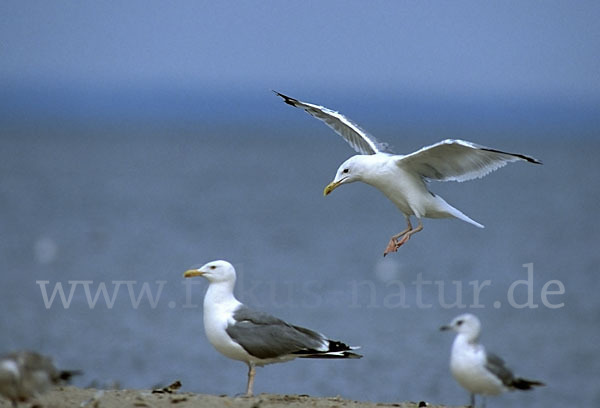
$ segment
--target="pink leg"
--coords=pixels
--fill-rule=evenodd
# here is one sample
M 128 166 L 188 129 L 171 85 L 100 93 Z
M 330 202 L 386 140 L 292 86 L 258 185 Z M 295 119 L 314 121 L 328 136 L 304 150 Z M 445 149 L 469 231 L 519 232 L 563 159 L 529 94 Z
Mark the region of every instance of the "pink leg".
M 252 363 L 248 363 L 249 368 L 248 375 L 248 380 L 246 394 L 247 397 L 253 396 L 253 388 L 255 373 L 255 365 Z
M 409 219 L 407 216 L 407 229 L 391 237 L 390 241 L 384 252 L 384 257 L 389 253 L 397 251 L 399 247 L 406 243 L 410 238 L 414 234 L 422 230 L 423 228 L 422 222 L 420 218 L 418 220 L 419 223 L 417 227 L 413 229 Z M 399 241 L 398 240 L 399 237 L 403 237 Z

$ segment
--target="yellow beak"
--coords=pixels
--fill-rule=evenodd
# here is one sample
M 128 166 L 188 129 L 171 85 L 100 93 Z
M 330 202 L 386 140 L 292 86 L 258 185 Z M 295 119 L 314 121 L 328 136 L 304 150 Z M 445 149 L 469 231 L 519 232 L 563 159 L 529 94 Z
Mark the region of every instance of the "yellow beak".
M 193 277 L 200 276 L 204 275 L 204 272 L 202 272 L 196 269 L 191 269 L 193 270 L 188 270 L 183 274 L 184 278 L 189 278 Z
M 344 179 L 341 180 L 332 182 L 326 186 L 323 192 L 324 196 L 325 196 L 329 195 L 332 191 L 340 185 L 342 184 L 343 180 Z

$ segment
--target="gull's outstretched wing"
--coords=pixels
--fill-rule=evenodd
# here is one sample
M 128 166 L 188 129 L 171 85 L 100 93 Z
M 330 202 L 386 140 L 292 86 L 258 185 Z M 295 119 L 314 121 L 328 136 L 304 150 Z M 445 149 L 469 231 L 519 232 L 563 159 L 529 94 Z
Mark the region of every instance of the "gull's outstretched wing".
M 536 159 L 525 155 L 505 152 L 485 147 L 466 141 L 448 139 L 426 147 L 398 159 L 397 164 L 402 167 L 418 174 L 425 178 L 440 181 L 456 181 L 460 182 L 482 177 L 508 163 L 521 160 L 537 164 L 542 164 Z
M 303 102 L 275 91 L 274 92 L 279 96 L 283 98 L 285 103 L 304 110 L 314 117 L 322 121 L 347 141 L 353 149 L 359 153 L 369 155 L 386 151 L 387 145 L 379 142 L 373 137 L 343 115 L 337 112 L 321 106 Z

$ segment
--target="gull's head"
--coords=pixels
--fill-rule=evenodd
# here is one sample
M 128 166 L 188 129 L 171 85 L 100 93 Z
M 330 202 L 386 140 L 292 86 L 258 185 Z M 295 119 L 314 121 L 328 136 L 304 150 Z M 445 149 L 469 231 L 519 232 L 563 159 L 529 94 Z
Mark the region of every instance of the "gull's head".
M 361 180 L 364 173 L 366 158 L 371 156 L 357 155 L 345 161 L 338 169 L 334 180 L 325 187 L 324 192 L 325 196 L 329 195 L 332 191 L 341 185 Z
M 189 278 L 199 276 L 205 277 L 210 283 L 233 281 L 235 281 L 236 277 L 235 269 L 229 262 L 221 260 L 216 260 L 208 263 L 197 269 L 190 269 L 184 273 L 184 278 Z
M 478 338 L 481 329 L 481 325 L 479 319 L 475 316 L 471 314 L 462 314 L 451 321 L 449 325 L 442 326 L 439 330 L 452 330 L 460 334 L 465 334 L 470 340 L 474 340 Z

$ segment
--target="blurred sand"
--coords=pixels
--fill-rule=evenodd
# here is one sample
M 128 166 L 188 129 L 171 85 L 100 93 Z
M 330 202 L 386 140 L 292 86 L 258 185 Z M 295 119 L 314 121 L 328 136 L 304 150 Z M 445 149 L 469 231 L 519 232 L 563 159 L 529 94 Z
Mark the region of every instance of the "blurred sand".
M 223 407 L 232 408 L 284 407 L 289 408 L 305 407 L 324 408 L 337 408 L 341 407 L 358 408 L 379 408 L 384 407 L 407 408 L 419 408 L 419 402 L 385 403 L 376 403 L 345 400 L 340 397 L 316 398 L 304 395 L 288 395 L 262 394 L 252 397 L 233 397 L 188 393 L 156 394 L 149 390 L 113 390 L 99 391 L 95 389 L 85 389 L 68 386 L 66 387 L 59 387 L 27 403 L 22 403 L 18 407 L 69 408 L 78 408 L 82 407 L 97 408 L 143 407 L 158 408 L 189 408 L 194 407 L 219 408 Z M 0 407 L 11 407 L 10 401 L 0 398 Z M 427 405 L 427 407 L 438 408 L 443 408 L 443 405 Z

